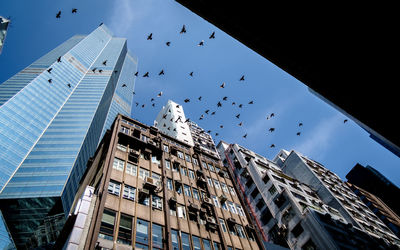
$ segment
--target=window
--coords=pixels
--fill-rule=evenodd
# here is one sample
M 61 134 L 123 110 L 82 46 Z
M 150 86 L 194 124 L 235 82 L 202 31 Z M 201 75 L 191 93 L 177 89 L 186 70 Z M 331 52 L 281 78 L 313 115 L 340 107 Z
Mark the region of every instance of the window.
M 269 208 L 267 206 L 262 213 L 261 222 L 265 225 L 269 222 L 272 217 L 272 213 L 271 215 Z
M 226 202 L 225 202 L 221 205 L 224 210 L 229 211 L 228 207 L 227 206 Z
M 175 182 L 175 190 L 178 194 L 182 194 L 182 184 L 179 182 Z
M 161 197 L 154 195 L 152 195 L 152 207 L 156 209 L 162 210 L 162 201 Z
M 265 203 L 263 199 L 261 197 L 256 205 L 257 208 L 261 211 L 266 204 Z
M 190 186 L 189 186 L 185 184 L 184 185 L 184 192 L 185 196 L 191 197 L 191 195 Z
M 208 163 L 208 167 L 210 171 L 215 172 L 215 170 L 213 166 L 211 165 L 213 164 Z
M 183 159 L 184 159 L 184 155 L 183 152 L 179 151 L 177 151 L 177 154 L 178 158 Z
M 214 243 L 214 250 L 220 250 L 221 248 L 219 243 L 215 242 Z
M 222 189 L 225 193 L 229 193 L 229 191 L 226 184 L 222 182 L 221 183 Z
M 176 207 L 171 207 L 170 205 L 170 215 L 172 216 L 176 216 Z
M 132 175 L 132 176 L 136 176 L 137 174 L 137 166 L 130 163 L 127 163 L 126 169 L 126 173 Z
M 161 181 L 161 175 L 154 172 L 152 172 L 152 177 L 156 182 L 156 183 L 158 186 Z
M 174 250 L 178 250 L 180 249 L 179 244 L 180 246 L 179 242 L 178 231 L 173 229 L 171 229 L 171 235 L 172 249 Z
M 228 227 L 229 231 L 232 235 L 237 235 L 237 233 L 236 233 L 234 224 L 230 223 L 228 223 Z
M 147 249 L 148 249 L 149 239 L 148 234 L 149 236 L 149 222 L 139 219 L 137 219 L 136 232 L 136 247 L 140 249 L 142 248 Z
M 195 250 L 201 250 L 200 238 L 196 236 L 192 236 L 192 240 L 193 248 Z
M 173 163 L 173 168 L 171 169 L 175 172 L 177 172 L 179 167 L 179 163 L 175 163 L 177 162 Z
M 182 232 L 181 232 L 182 248 L 182 250 L 191 250 L 189 236 L 189 234 Z
M 110 180 L 108 188 L 108 192 L 115 195 L 119 196 L 120 194 L 121 184 L 115 181 L 111 180 Z
M 178 218 L 181 218 L 186 219 L 186 210 L 184 206 L 177 206 L 177 212 Z
M 180 171 L 181 169 L 181 175 L 184 176 L 188 176 L 187 169 L 185 167 L 181 166 Z
M 193 162 L 193 164 L 198 165 L 199 165 L 198 162 L 199 161 L 195 158 L 192 158 Z
M 173 190 L 173 188 L 172 179 L 168 178 L 167 179 L 167 187 L 169 190 Z
M 188 171 L 189 175 L 189 178 L 194 179 L 195 179 L 195 176 L 194 171 L 189 169 Z
M 221 171 L 219 167 L 215 167 L 216 172 L 219 173 Z
M 231 194 L 234 196 L 236 195 L 235 192 L 234 188 L 230 186 L 228 186 Z
M 124 198 L 129 199 L 134 201 L 135 199 L 136 189 L 133 187 L 125 184 L 124 186 L 123 197 Z
M 123 151 L 123 152 L 127 152 L 127 147 L 124 145 L 118 143 L 117 145 L 117 149 Z
M 163 151 L 168 153 L 169 151 L 169 146 L 164 144 L 163 145 Z
M 113 235 L 116 212 L 106 209 L 104 209 L 100 227 L 99 238 L 101 238 L 112 241 L 113 239 Z
M 201 162 L 204 169 L 208 169 L 207 166 L 207 164 L 206 163 L 202 161 L 203 162 Z
M 139 196 L 138 203 L 142 205 L 149 206 L 149 195 L 146 193 L 142 193 L 144 192 L 139 191 Z
M 215 188 L 220 189 L 220 186 L 219 181 L 218 181 L 214 179 L 214 184 Z
M 118 171 L 123 171 L 124 167 L 124 160 L 118 159 L 119 158 L 114 158 L 113 167 L 113 169 L 120 170 Z
M 246 238 L 245 233 L 242 226 L 238 224 L 236 224 L 236 229 L 239 236 L 240 237 L 242 238 Z
M 293 231 L 291 231 L 293 235 L 297 238 L 298 238 L 300 234 L 304 231 L 302 227 L 300 222 L 291 230 Z
M 166 169 L 170 169 L 171 168 L 171 164 L 169 160 L 165 160 L 165 165 Z
M 202 239 L 204 248 L 204 250 L 212 250 L 210 241 L 205 239 Z
M 264 183 L 267 183 L 270 179 L 267 173 L 266 173 L 262 180 L 263 180 Z
M 152 163 L 160 165 L 160 157 L 155 155 L 152 155 L 151 159 L 152 161 Z
M 132 237 L 132 221 L 133 217 L 128 215 L 122 214 L 121 213 L 120 222 L 118 235 L 117 242 L 119 243 L 127 245 L 131 245 L 132 243 L 131 239 Z
M 149 139 L 150 138 L 144 135 L 141 135 L 141 140 L 147 143 Z
M 232 202 L 228 201 L 228 205 L 232 213 L 238 214 L 237 213 L 235 206 Z
M 275 194 L 277 190 L 275 186 L 273 184 L 270 189 L 269 187 L 269 190 L 268 190 L 271 195 L 274 195 Z
M 163 249 L 163 227 L 157 224 L 152 223 L 152 247 L 155 249 Z
M 122 132 L 129 135 L 130 131 L 130 129 L 123 126 L 121 126 L 121 132 Z
M 199 196 L 198 190 L 196 188 L 192 188 L 193 197 L 198 200 L 200 199 Z
M 188 156 L 186 153 L 185 158 L 187 162 L 191 162 L 191 158 L 189 154 Z
M 139 178 L 143 179 L 144 180 L 145 180 L 147 176 L 148 178 L 150 174 L 149 170 L 143 169 L 145 168 L 140 168 L 139 173 Z
M 259 193 L 258 189 L 257 188 L 257 187 L 252 191 L 251 196 L 254 200 L 255 199 Z
M 219 218 L 219 221 L 223 231 L 226 232 L 227 232 L 227 227 L 226 229 L 225 221 L 223 219 Z
M 245 216 L 244 213 L 244 212 L 241 206 L 237 204 L 236 203 L 236 207 L 239 215 L 241 216 Z
M 207 181 L 209 186 L 212 187 L 213 187 L 212 180 L 211 178 L 207 177 Z
M 220 207 L 218 199 L 219 198 L 213 195 L 212 198 L 216 207 Z

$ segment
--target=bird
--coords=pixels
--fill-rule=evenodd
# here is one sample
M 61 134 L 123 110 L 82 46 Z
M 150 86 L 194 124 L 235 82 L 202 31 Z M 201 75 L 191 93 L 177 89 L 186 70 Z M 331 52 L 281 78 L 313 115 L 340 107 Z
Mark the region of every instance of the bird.
M 220 88 L 224 88 L 225 86 L 225 82 L 223 82 L 220 86 Z
M 237 103 L 233 102 L 232 101 L 232 105 L 235 105 Z
M 138 102 L 135 102 L 136 106 L 136 107 L 140 104 Z
M 251 101 L 247 104 L 253 104 L 255 102 Z
M 118 70 L 114 70 L 114 73 L 118 73 Z
M 152 33 L 150 33 L 147 38 L 147 40 L 152 40 Z
M 274 128 L 270 128 L 269 131 L 272 132 L 276 129 Z
M 99 26 L 103 25 L 103 23 L 102 21 L 99 25 Z
M 180 34 L 185 33 L 186 33 L 186 29 L 184 24 L 180 32 Z
M 167 115 L 168 114 L 163 114 L 162 119 L 166 119 Z
M 242 122 L 241 121 L 238 125 L 238 126 L 242 126 Z
M 204 118 L 204 115 L 200 115 L 202 116 L 198 119 L 201 120 Z
M 169 41 L 165 43 L 167 44 L 165 45 L 170 46 L 170 43 L 172 42 Z
M 185 121 L 185 123 L 190 122 L 190 119 L 188 117 Z
M 139 71 L 138 73 L 138 71 L 133 75 L 138 76 Z
M 58 57 L 57 62 L 61 62 L 61 57 L 62 56 Z
M 201 101 L 202 97 L 201 95 L 200 97 L 199 95 L 198 100 Z
M 145 104 L 141 104 L 143 105 L 140 107 L 144 108 L 145 106 Z
M 273 112 L 272 114 L 271 112 L 270 117 L 274 117 L 275 116 Z
M 215 37 L 215 32 L 212 32 L 212 33 L 209 38 L 210 39 L 214 39 Z
M 297 134 L 295 135 L 300 136 L 301 132 L 297 132 Z
M 239 106 L 237 107 L 242 108 L 243 104 L 239 104 Z
M 244 136 L 243 134 L 243 138 L 246 138 L 247 136 L 247 132 Z
M 104 71 L 101 69 L 98 70 L 100 74 L 101 73 Z
M 177 106 L 176 104 L 176 108 L 179 108 L 180 107 L 179 103 Z M 169 108 L 169 112 L 172 112 L 170 110 Z
M 106 66 L 107 62 L 107 60 L 106 60 L 101 63 L 105 66 Z
M 155 103 L 153 103 L 152 106 L 155 107 Z
M 60 18 L 61 12 L 60 10 L 56 15 L 56 18 Z
M 52 83 L 52 79 L 48 79 L 48 82 L 51 83 Z
M 244 81 L 245 80 L 244 75 L 242 75 L 239 81 Z
M 135 91 L 133 91 L 132 94 L 135 95 L 136 95 Z
M 346 123 L 348 120 L 346 119 L 342 122 Z
M 164 75 L 164 71 L 162 69 L 159 74 L 160 75 Z
M 223 128 L 223 125 L 220 125 L 220 128 Z
M 220 101 L 217 103 L 217 107 L 221 107 L 222 105 Z
M 276 145 L 272 144 L 271 143 L 270 148 L 274 148 L 275 146 Z
M 204 40 L 203 40 L 199 42 L 198 46 L 204 46 Z
M 161 97 L 163 93 L 162 90 L 157 96 L 157 97 Z
M 187 98 L 183 101 L 186 103 L 190 102 L 190 100 L 191 99 Z
M 207 133 L 211 133 L 211 130 L 208 130 Z
M 94 74 L 97 68 L 93 68 L 92 70 Z
M 70 88 L 71 88 L 71 84 L 69 83 L 66 85 Z
M 218 136 L 220 134 L 216 133 L 215 132 L 215 136 Z
M 153 102 L 154 100 L 154 98 L 150 98 L 152 99 L 149 101 Z
M 223 96 L 223 100 L 226 101 L 227 99 L 226 95 L 224 98 Z
M 298 124 L 299 127 L 304 125 L 301 123 Z
M 193 77 L 193 73 L 195 72 L 191 72 L 188 74 L 192 77 Z
M 73 8 L 72 11 L 72 13 L 77 13 L 77 9 L 75 8 Z
M 46 71 L 51 74 L 52 68 L 50 68 Z
M 211 115 L 215 115 L 216 112 L 215 111 L 211 113 Z
M 208 114 L 210 110 L 206 110 L 205 113 Z
M 149 77 L 149 72 L 147 72 L 142 76 L 145 77 Z
M 241 114 L 237 114 L 236 117 L 237 118 L 239 119 L 240 115 Z
M 126 84 L 122 84 L 122 87 L 126 87 L 127 85 Z

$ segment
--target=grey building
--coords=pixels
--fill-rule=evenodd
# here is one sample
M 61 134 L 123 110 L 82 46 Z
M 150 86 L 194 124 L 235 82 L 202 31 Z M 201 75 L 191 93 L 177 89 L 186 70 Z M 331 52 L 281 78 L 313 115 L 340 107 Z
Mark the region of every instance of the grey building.
M 10 20 L 5 18 L 1 16 L 0 17 L 0 54 L 1 54 L 4 44 L 7 32 L 10 22 Z
M 284 150 L 272 161 L 236 144 L 229 144 L 221 141 L 217 147 L 224 164 L 235 176 L 236 184 L 241 191 L 258 229 L 264 237 L 265 242 L 272 242 L 293 249 L 358 249 L 362 247 L 368 249 L 385 249 L 398 239 L 395 236 L 389 240 L 384 239 L 383 234 L 371 236 L 364 228 L 357 226 L 348 214 L 344 213 L 340 207 L 326 199 L 321 192 L 310 179 L 299 178 L 281 168 L 287 157 L 293 153 Z M 354 194 L 348 194 L 352 198 L 356 198 Z

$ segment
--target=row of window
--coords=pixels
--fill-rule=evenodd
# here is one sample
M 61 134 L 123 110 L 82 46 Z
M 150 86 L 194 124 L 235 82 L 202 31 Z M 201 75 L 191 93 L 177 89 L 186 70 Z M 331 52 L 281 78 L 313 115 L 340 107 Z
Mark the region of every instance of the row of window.
M 126 173 L 131 175 L 133 176 L 137 176 L 137 172 L 138 166 L 127 162 L 125 170 Z M 123 160 L 118 158 L 114 158 L 113 167 L 115 169 L 120 171 L 124 171 L 124 169 L 125 161 Z M 150 171 L 144 168 L 139 167 L 139 178 L 143 179 L 144 180 L 147 178 L 145 177 L 150 177 Z M 161 181 L 161 175 L 158 174 L 154 172 L 153 171 L 151 177 L 157 181 Z

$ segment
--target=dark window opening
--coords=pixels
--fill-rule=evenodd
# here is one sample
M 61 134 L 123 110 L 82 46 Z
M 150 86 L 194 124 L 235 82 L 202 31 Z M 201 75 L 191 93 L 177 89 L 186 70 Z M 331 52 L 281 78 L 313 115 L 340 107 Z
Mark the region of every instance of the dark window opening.
M 304 231 L 302 227 L 300 221 L 292 230 L 292 234 L 297 238 L 298 238 L 300 234 Z

